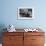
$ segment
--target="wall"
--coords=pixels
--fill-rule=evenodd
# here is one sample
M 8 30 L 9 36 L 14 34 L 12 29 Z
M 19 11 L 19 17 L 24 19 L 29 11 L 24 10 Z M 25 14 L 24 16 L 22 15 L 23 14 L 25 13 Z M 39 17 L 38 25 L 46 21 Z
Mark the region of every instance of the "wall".
M 34 27 L 38 27 L 42 28 L 46 33 L 46 0 L 0 0 L 0 28 L 1 26 L 0 30 L 0 32 L 3 26 L 3 28 L 9 26 L 7 25 L 12 24 L 17 28 L 27 28 L 31 27 L 29 28 Z M 34 9 L 34 14 L 35 18 L 31 20 L 17 20 L 17 8 L 19 7 L 33 7 Z M 39 25 L 40 25 L 40 26 L 39 27 Z
M 46 18 L 46 8 L 45 3 L 46 5 L 46 0 L 2 0 L 0 1 L 1 3 L 1 11 L 0 20 L 0 24 L 4 24 L 6 26 L 10 24 L 12 24 L 17 28 L 24 28 L 35 27 L 39 27 L 40 24 L 40 27 L 46 28 L 46 20 L 45 22 Z M 19 7 L 33 7 L 34 9 L 34 14 L 35 18 L 31 20 L 17 20 L 17 8 Z

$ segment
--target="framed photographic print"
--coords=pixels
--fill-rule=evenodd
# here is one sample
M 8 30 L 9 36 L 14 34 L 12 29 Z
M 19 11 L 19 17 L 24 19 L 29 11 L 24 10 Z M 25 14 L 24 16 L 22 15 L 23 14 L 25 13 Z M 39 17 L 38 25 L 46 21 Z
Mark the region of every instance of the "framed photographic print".
M 17 15 L 18 13 L 17 18 L 20 19 L 33 19 L 34 17 L 34 8 L 28 7 L 20 7 L 19 6 L 18 11 Z

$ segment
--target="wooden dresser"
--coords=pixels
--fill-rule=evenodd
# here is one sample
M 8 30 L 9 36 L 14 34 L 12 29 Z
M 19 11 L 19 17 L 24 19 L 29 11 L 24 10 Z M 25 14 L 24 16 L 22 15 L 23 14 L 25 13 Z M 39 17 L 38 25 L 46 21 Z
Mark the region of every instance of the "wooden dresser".
M 44 38 L 45 39 L 44 35 L 45 37 L 44 33 L 45 34 L 44 32 L 3 32 L 3 40 L 2 45 L 5 46 L 44 46 L 44 40 L 45 42 Z

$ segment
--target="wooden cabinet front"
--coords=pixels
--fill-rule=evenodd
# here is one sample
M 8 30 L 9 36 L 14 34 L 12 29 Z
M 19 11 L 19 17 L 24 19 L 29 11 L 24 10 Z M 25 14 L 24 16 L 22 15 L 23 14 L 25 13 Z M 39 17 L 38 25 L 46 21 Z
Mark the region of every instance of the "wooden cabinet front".
M 23 46 L 23 33 L 9 33 L 11 34 L 7 33 L 4 33 L 5 36 L 3 38 L 3 46 Z
M 30 36 L 24 36 L 24 46 L 31 46 L 32 42 L 32 39 L 31 41 L 32 37 Z
M 1 45 L 6 46 L 44 46 L 44 40 L 45 42 L 44 38 L 45 39 L 44 35 L 45 37 L 44 32 L 4 32 L 3 35 L 3 44 Z
M 40 32 L 29 32 L 27 33 L 28 32 L 24 33 L 24 46 L 44 46 L 44 33 Z

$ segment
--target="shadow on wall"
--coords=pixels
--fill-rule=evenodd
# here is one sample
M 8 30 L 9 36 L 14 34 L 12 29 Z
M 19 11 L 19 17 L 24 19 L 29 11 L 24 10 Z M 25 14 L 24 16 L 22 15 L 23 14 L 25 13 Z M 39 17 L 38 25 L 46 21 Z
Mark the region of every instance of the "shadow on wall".
M 5 26 L 4 24 L 0 24 L 0 43 L 2 43 L 2 38 L 3 34 L 1 34 L 7 30 L 2 30 L 6 27 Z

